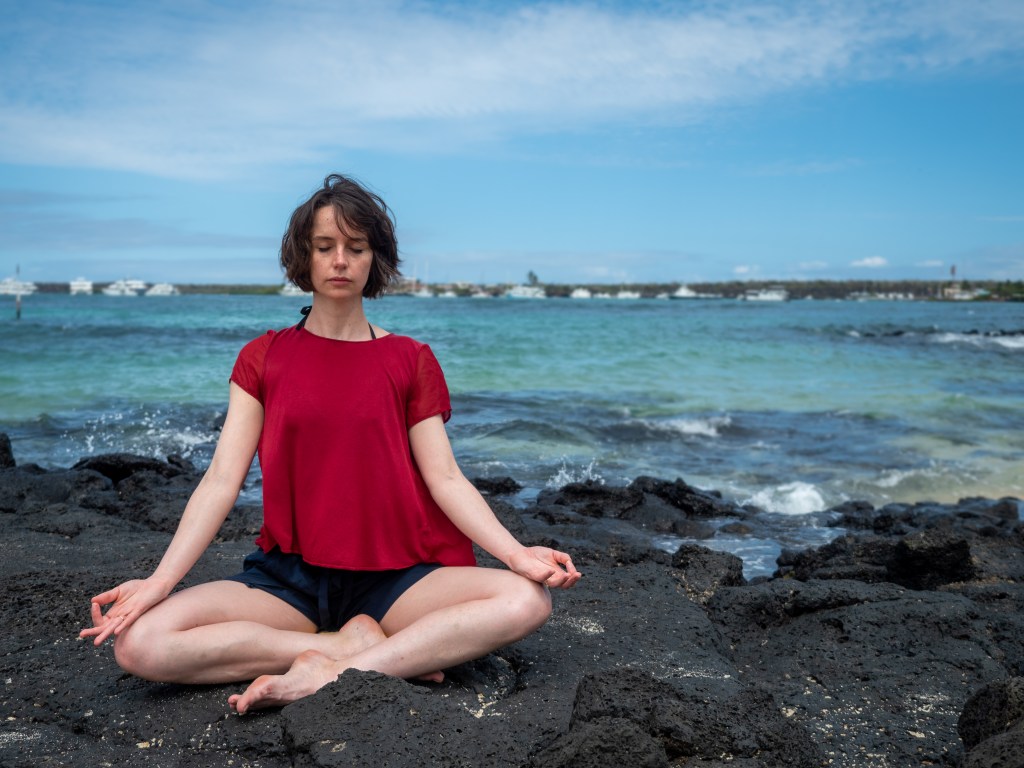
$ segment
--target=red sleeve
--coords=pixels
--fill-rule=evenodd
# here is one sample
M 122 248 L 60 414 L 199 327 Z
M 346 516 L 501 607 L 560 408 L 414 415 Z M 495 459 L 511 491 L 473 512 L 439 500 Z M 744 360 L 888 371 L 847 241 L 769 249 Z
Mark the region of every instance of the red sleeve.
M 451 417 L 450 397 L 441 367 L 428 345 L 423 344 L 419 349 L 416 364 L 416 375 L 411 394 L 406 406 L 406 426 L 410 427 L 429 417 L 440 414 L 446 423 Z
M 263 405 L 263 376 L 264 362 L 267 349 L 274 335 L 274 330 L 267 333 L 255 339 L 244 346 L 237 357 L 230 379 Z

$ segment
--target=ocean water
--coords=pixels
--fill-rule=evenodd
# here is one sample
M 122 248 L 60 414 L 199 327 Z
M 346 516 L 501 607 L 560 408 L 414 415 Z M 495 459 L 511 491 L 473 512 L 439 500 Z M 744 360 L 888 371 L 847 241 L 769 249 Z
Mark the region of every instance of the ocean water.
M 720 538 L 711 544 L 743 555 L 751 573 L 769 568 L 780 547 L 822 542 L 837 532 L 822 525 L 821 511 L 850 499 L 875 503 L 955 500 L 969 496 L 1024 496 L 1024 304 L 855 301 L 746 302 L 730 300 L 537 300 L 389 297 L 367 304 L 371 320 L 382 327 L 429 342 L 446 372 L 455 410 L 448 433 L 468 477 L 510 476 L 524 485 L 523 503 L 544 488 L 584 479 L 622 485 L 641 475 L 676 479 L 761 507 L 773 533 L 761 540 Z M 0 300 L 0 430 L 10 434 L 18 462 L 64 468 L 86 455 L 123 450 L 159 457 L 180 453 L 203 467 L 211 456 L 226 401 L 228 376 L 240 346 L 265 330 L 295 323 L 304 299 L 273 296 L 110 297 L 38 295 L 23 298 L 22 319 L 15 320 L 13 299 Z

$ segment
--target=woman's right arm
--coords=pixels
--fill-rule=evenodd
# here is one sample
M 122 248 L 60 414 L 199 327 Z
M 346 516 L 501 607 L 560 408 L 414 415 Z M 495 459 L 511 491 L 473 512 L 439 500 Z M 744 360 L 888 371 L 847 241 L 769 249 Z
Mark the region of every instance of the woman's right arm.
M 170 544 L 153 574 L 145 580 L 131 580 L 92 598 L 91 609 L 93 626 L 82 631 L 79 637 L 94 637 L 95 644 L 99 645 L 112 634 L 117 634 L 150 608 L 166 598 L 198 560 L 216 535 L 234 504 L 252 463 L 263 426 L 263 406 L 232 381 L 230 388 L 228 412 L 211 463 L 189 500 Z M 101 609 L 106 604 L 112 604 L 105 615 Z

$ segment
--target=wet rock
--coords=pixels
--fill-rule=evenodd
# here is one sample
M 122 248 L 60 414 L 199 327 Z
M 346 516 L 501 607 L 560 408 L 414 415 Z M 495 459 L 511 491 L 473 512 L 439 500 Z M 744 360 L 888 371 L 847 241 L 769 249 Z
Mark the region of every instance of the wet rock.
M 636 489 L 608 486 L 593 480 L 568 484 L 557 490 L 545 490 L 538 494 L 536 505 L 541 508 L 553 506 L 570 508 L 576 513 L 584 516 L 597 518 L 604 517 L 620 518 L 634 508 L 640 506 L 644 499 L 642 491 Z
M 891 582 L 915 589 L 932 589 L 942 585 L 971 579 L 975 574 L 971 545 L 967 538 L 939 530 L 926 530 L 895 539 L 887 537 L 845 535 L 820 548 L 797 552 L 786 550 L 779 556 L 777 576 L 802 580 L 819 579 L 852 579 L 870 583 Z
M 6 433 L 0 433 L 0 469 L 14 468 L 16 464 L 10 439 Z
M 690 516 L 708 518 L 716 518 L 741 516 L 740 509 L 734 504 L 724 501 L 719 492 L 701 490 L 689 485 L 680 479 L 671 482 L 645 476 L 641 476 L 632 482 L 629 488 L 659 497 Z
M 723 686 L 706 681 L 676 680 L 670 684 L 656 679 L 648 673 L 631 669 L 622 669 L 583 678 L 577 689 L 569 731 L 535 757 L 531 764 L 582 765 L 670 765 L 693 758 L 731 760 L 756 757 L 758 766 L 820 766 L 822 757 L 807 733 L 785 721 L 766 693 Z
M 966 748 L 970 750 L 985 741 L 1007 731 L 1024 727 L 1024 677 L 1015 677 L 988 684 L 971 696 L 966 703 L 958 722 L 958 732 Z
M 475 478 L 471 481 L 480 493 L 486 496 L 503 495 L 514 495 L 518 493 L 522 490 L 522 485 L 509 477 L 500 477 L 498 478 Z
M 114 453 L 85 458 L 73 465 L 72 469 L 77 470 L 88 469 L 99 473 L 111 479 L 115 486 L 138 472 L 146 471 L 151 472 L 166 478 L 174 477 L 194 470 L 185 468 L 179 458 L 175 463 L 127 453 Z
M 690 517 L 711 516 L 709 510 L 715 509 L 723 513 L 735 514 L 736 510 L 709 495 L 691 488 L 681 481 L 667 483 L 649 478 L 642 478 L 626 487 L 607 486 L 595 481 L 568 484 L 557 490 L 548 490 L 539 494 L 536 503 L 539 512 L 557 520 L 559 508 L 568 508 L 578 515 L 589 518 L 612 518 L 627 521 L 635 526 L 655 532 L 700 539 L 711 538 L 716 529 L 707 522 Z
M 925 531 L 903 537 L 897 544 L 888 568 L 892 581 L 916 589 L 932 589 L 945 584 L 967 581 L 976 574 L 971 555 L 971 546 L 966 538 L 944 532 Z
M 993 617 L 963 596 L 941 592 L 909 590 L 890 583 L 869 584 L 838 580 L 778 580 L 739 588 L 720 588 L 707 603 L 713 620 L 730 644 L 732 659 L 748 686 L 761 685 L 771 691 L 777 706 L 795 723 L 815 734 L 827 757 L 840 765 L 874 764 L 868 757 L 893 765 L 954 764 L 962 757 L 956 722 L 970 691 L 1005 674 L 1005 667 L 992 655 Z M 1008 641 L 1019 647 L 1024 640 Z
M 684 765 L 705 768 L 823 765 L 1013 765 L 1021 750 L 1016 681 L 1024 677 L 1024 537 L 1017 500 L 964 500 L 958 505 L 921 504 L 876 510 L 851 504 L 833 517 L 859 518 L 864 536 L 844 536 L 831 547 L 782 556 L 778 578 L 745 583 L 738 558 L 688 543 L 671 553 L 654 548 L 655 534 L 685 523 L 711 526 L 725 516 L 755 532 L 759 521 L 684 483 L 642 478 L 620 490 L 584 483 L 521 510 L 490 496 L 496 515 L 526 542 L 568 549 L 585 575 L 577 589 L 553 592 L 554 611 L 546 627 L 519 642 L 449 671 L 442 685 L 411 684 L 372 673 L 352 672 L 302 702 L 244 717 L 231 716 L 225 699 L 242 686 L 176 686 L 151 683 L 120 673 L 109 650 L 74 638 L 88 619 L 89 598 L 128 578 L 145 577 L 157 565 L 199 474 L 185 460 L 127 457 L 52 472 L 32 465 L 0 468 L 0 621 L 0 708 L 5 714 L 0 765 L 76 765 L 176 766 L 461 765 L 525 766 Z M 236 573 L 259 524 L 259 505 L 239 505 L 182 587 Z
M 98 473 L 67 470 L 46 471 L 32 464 L 0 470 L 0 512 L 28 514 L 35 514 L 55 504 L 82 503 L 98 492 L 110 491 L 112 486 L 109 480 Z
M 992 737 L 971 750 L 967 755 L 963 763 L 963 768 L 1024 768 L 1024 728 L 1019 726 L 1000 734 Z
M 746 583 L 743 574 L 743 563 L 741 559 L 729 553 L 719 552 L 695 545 L 682 545 L 672 557 L 672 566 L 679 571 L 679 577 L 684 585 L 688 596 L 702 604 L 706 603 L 720 586 L 741 586 Z
M 865 501 L 847 502 L 830 509 L 833 516 L 831 525 L 855 531 L 869 531 L 882 535 L 902 536 L 914 532 L 929 530 L 943 530 L 953 532 L 970 532 L 988 536 L 1006 535 L 1020 521 L 1020 500 L 1009 498 L 995 500 L 980 498 L 965 498 L 954 505 L 925 502 L 914 504 L 890 504 L 876 510 Z

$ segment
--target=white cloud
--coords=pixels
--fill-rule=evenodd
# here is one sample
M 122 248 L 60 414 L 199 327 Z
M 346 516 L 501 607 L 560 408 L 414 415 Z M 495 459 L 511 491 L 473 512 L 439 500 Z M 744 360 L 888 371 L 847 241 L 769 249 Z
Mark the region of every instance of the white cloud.
M 797 267 L 799 271 L 820 271 L 828 268 L 828 263 L 823 261 L 812 261 L 799 263 Z
M 732 270 L 733 274 L 737 276 L 746 276 L 757 272 L 757 268 L 752 266 L 744 265 L 737 265 Z
M 579 131 L 610 124 L 685 125 L 725 106 L 749 103 L 771 94 L 847 80 L 884 78 L 907 71 L 939 71 L 968 62 L 974 64 L 1020 49 L 1024 33 L 1024 6 L 1014 0 L 850 4 L 836 0 L 809 4 L 743 1 L 695 6 L 561 3 L 497 4 L 457 11 L 450 5 L 407 2 L 250 3 L 243 12 L 210 4 L 155 3 L 134 5 L 38 0 L 6 14 L 0 65 L 6 87 L 0 97 L 0 161 L 125 169 L 178 177 L 233 176 L 252 166 L 318 161 L 326 151 L 357 147 L 447 150 L 527 132 Z M 846 160 L 789 166 L 789 172 L 820 173 L 843 169 Z
M 944 266 L 944 262 L 941 260 L 926 260 L 921 262 L 917 262 L 915 265 L 916 267 L 925 268 L 940 268 Z
M 877 256 L 873 256 L 851 262 L 850 266 L 857 268 L 879 268 L 887 266 L 889 262 L 883 257 Z

